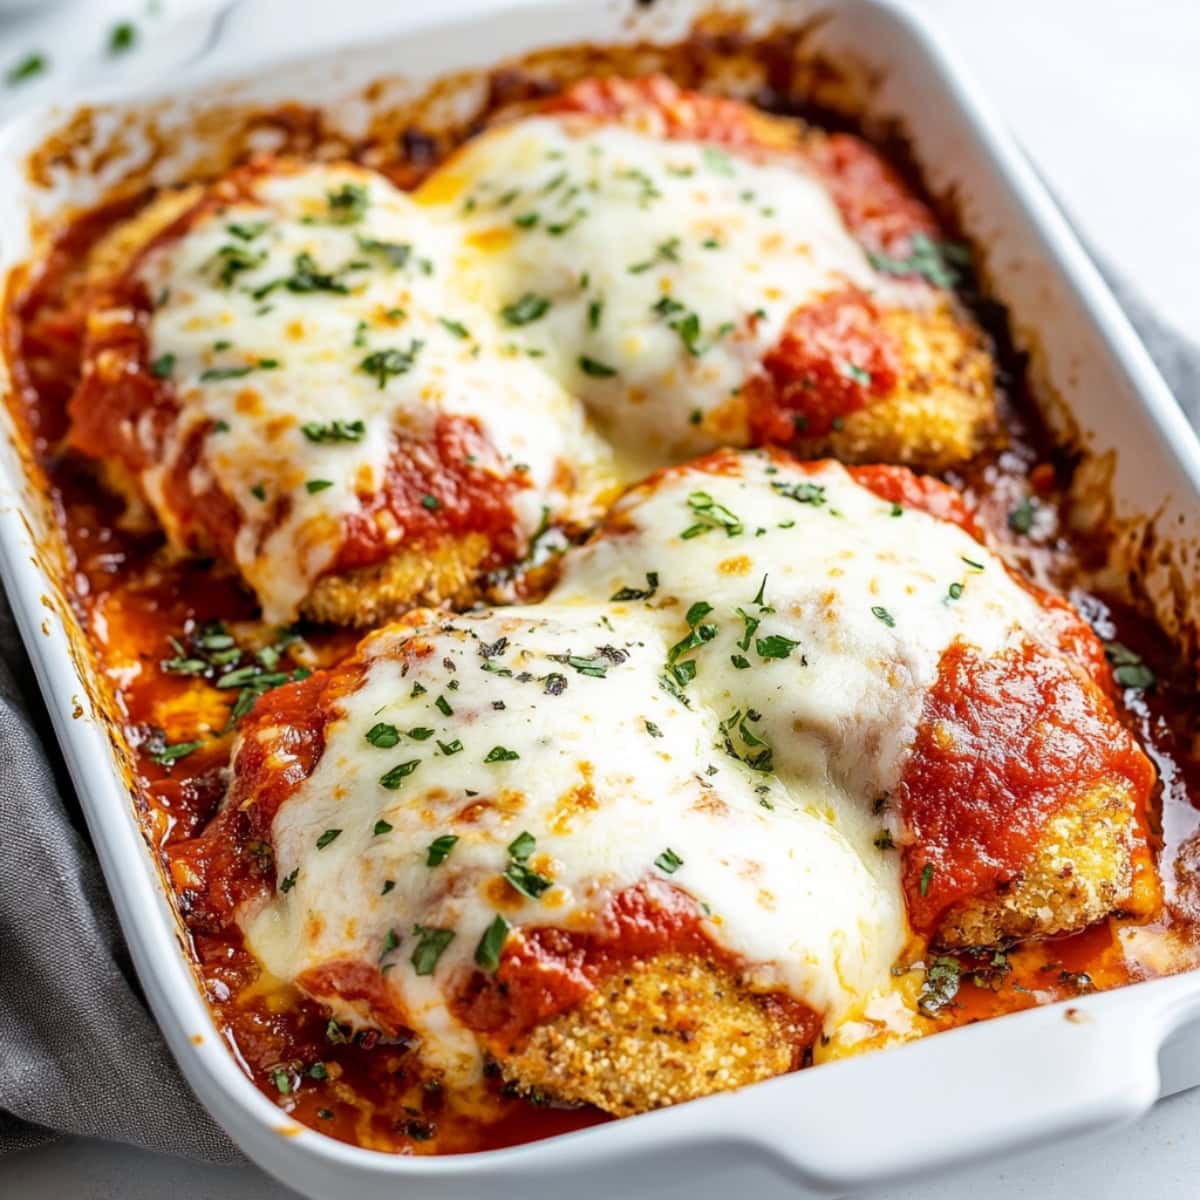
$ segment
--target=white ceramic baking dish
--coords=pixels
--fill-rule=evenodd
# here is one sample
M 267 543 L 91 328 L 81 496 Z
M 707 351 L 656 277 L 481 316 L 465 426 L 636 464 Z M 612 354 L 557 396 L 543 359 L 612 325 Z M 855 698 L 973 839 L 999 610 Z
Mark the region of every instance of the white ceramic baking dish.
M 27 456 L 5 413 L 7 437 L 0 449 L 0 552 L 6 586 L 56 726 L 143 986 L 175 1055 L 195 1092 L 248 1155 L 302 1193 L 325 1198 L 473 1197 L 502 1187 L 540 1195 L 669 1197 L 737 1191 L 758 1197 L 839 1194 L 887 1184 L 914 1173 L 1130 1120 L 1163 1095 L 1200 1082 L 1200 974 L 1182 975 L 990 1021 L 881 1053 L 832 1064 L 728 1094 L 522 1147 L 454 1158 L 402 1158 L 354 1149 L 295 1124 L 251 1084 L 213 1022 L 193 977 L 175 914 L 130 802 L 126 771 L 75 621 L 61 594 L 54 531 Z M 866 121 L 898 121 L 933 192 L 953 196 L 964 228 L 982 251 L 988 290 L 1008 307 L 1018 343 L 1031 354 L 1033 381 L 1055 429 L 1089 456 L 1089 473 L 1111 492 L 1123 564 L 1131 563 L 1161 618 L 1193 653 L 1200 580 L 1193 549 L 1200 543 L 1200 446 L 1111 295 L 1040 184 L 947 49 L 920 20 L 889 0 L 750 4 L 756 22 L 818 20 L 811 32 L 812 51 L 847 65 L 865 82 Z M 148 111 L 173 148 L 153 169 L 159 183 L 202 156 L 221 124 L 209 116 L 220 102 L 299 99 L 324 105 L 347 126 L 362 120 L 365 102 L 341 100 L 366 79 L 405 71 L 410 86 L 550 45 L 675 40 L 702 6 L 693 0 L 642 7 L 628 0 L 526 5 L 452 24 L 355 0 L 317 5 L 296 4 L 295 25 L 326 46 L 357 24 L 371 40 L 315 59 L 265 66 L 273 51 L 255 36 L 254 14 L 230 16 L 221 61 L 255 59 L 249 83 L 202 78 L 172 92 L 122 98 L 88 114 L 92 145 L 108 144 L 109 154 L 61 158 L 36 185 L 22 167 L 27 153 L 63 122 L 63 112 L 34 114 L 9 127 L 0 142 L 0 205 L 5 233 L 0 265 L 6 272 L 28 254 L 37 220 L 87 201 L 145 157 L 141 119 Z

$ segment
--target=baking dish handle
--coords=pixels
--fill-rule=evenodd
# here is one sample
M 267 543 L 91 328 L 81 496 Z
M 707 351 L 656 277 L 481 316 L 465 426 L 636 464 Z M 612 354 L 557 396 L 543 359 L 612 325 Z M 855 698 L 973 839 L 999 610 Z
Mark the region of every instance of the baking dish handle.
M 1158 1051 L 1168 1035 L 1188 1020 L 1200 1020 L 1194 982 L 1189 997 L 1176 978 L 998 1018 L 984 1026 L 958 1029 L 876 1054 L 834 1063 L 813 1073 L 824 1086 L 787 1092 L 789 1078 L 754 1088 L 762 1102 L 748 1108 L 749 1124 L 741 1131 L 769 1154 L 783 1173 L 807 1190 L 837 1194 L 890 1184 L 925 1171 L 1127 1123 L 1148 1111 L 1160 1093 Z M 913 1137 L 915 1120 L 938 1137 Z

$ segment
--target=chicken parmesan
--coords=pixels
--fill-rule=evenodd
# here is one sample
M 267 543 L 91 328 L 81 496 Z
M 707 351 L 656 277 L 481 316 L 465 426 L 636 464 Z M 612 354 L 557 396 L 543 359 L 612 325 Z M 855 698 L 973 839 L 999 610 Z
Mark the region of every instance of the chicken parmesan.
M 598 538 L 566 555 L 562 582 L 540 605 L 450 616 L 424 612 L 375 633 L 340 667 L 273 693 L 252 714 L 233 753 L 232 786 L 213 828 L 173 855 L 176 884 L 204 910 L 231 915 L 269 974 L 301 989 L 349 1027 L 417 1038 L 426 1067 L 455 1087 L 475 1083 L 490 1060 L 519 1087 L 625 1114 L 785 1071 L 895 986 L 894 967 L 930 946 L 976 947 L 1069 932 L 1144 903 L 1133 887 L 1153 769 L 1115 714 L 1097 641 L 1080 620 L 1017 579 L 975 536 L 956 493 L 905 472 L 727 451 L 656 477 L 616 504 Z M 616 1031 L 605 997 L 612 987 L 624 996 L 618 1038 L 634 1071 L 601 1069 Z M 689 1038 L 664 1042 L 664 1024 Z
M 1195 680 L 1173 646 L 1106 574 L 1087 469 L 1048 441 L 999 312 L 980 298 L 951 211 L 934 216 L 899 143 L 868 144 L 841 118 L 798 99 L 801 79 L 779 47 L 717 40 L 540 57 L 370 118 L 352 134 L 301 104 L 261 113 L 179 184 L 160 159 L 64 225 L 13 281 L 4 314 L 12 410 L 63 532 L 65 590 L 94 654 L 99 709 L 110 715 L 147 839 L 171 887 L 207 1000 L 240 1065 L 287 1116 L 352 1145 L 407 1154 L 485 1151 L 688 1100 L 1006 1013 L 1200 965 L 1200 833 Z
M 80 384 L 70 402 L 71 446 L 99 460 L 133 505 L 148 506 L 175 548 L 231 561 L 256 595 L 268 620 L 287 622 L 303 611 L 316 619 L 366 625 L 407 603 L 464 597 L 481 572 L 518 559 L 546 519 L 565 525 L 589 514 L 606 453 L 590 435 L 580 407 L 456 291 L 445 231 L 384 178 L 359 168 L 265 163 L 236 172 L 188 202 L 171 195 L 136 216 L 94 253 Z
M 855 461 L 881 460 L 941 469 L 972 457 L 995 428 L 994 370 L 986 340 L 953 294 L 961 252 L 944 242 L 931 215 L 869 147 L 849 135 L 825 135 L 797 121 L 770 117 L 744 104 L 685 91 L 662 78 L 586 80 L 533 112 L 500 124 L 471 141 L 423 184 L 416 197 L 432 209 L 456 213 L 462 228 L 461 272 L 476 279 L 481 303 L 504 314 L 564 387 L 582 398 L 611 439 L 648 469 L 724 445 L 780 444 Z

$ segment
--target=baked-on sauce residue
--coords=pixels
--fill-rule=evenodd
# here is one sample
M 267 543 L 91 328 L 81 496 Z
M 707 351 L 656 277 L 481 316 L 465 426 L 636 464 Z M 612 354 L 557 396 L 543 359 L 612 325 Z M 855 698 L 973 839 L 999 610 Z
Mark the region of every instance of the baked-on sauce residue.
M 246 594 L 219 564 L 166 560 L 159 537 L 123 529 L 120 504 L 64 445 L 67 402 L 78 384 L 84 328 L 80 267 L 90 246 L 137 205 L 126 201 L 80 218 L 8 296 L 5 343 L 17 385 L 16 416 L 49 480 L 71 560 L 70 592 L 138 750 L 139 804 L 148 837 L 170 871 L 208 997 L 258 1086 L 296 1118 L 346 1142 L 403 1152 L 464 1153 L 546 1136 L 603 1119 L 592 1110 L 561 1110 L 512 1095 L 492 1076 L 476 1099 L 487 1121 L 463 1114 L 421 1070 L 400 1028 L 354 1034 L 294 990 L 262 975 L 228 918 L 239 898 L 273 877 L 263 835 L 280 794 L 223 818 L 248 823 L 236 839 L 196 839 L 222 801 L 235 717 L 280 682 L 297 681 L 271 700 L 291 727 L 292 750 L 303 763 L 319 756 L 327 712 L 337 698 L 306 674 L 346 659 L 355 635 L 316 626 L 283 631 L 264 626 Z M 1124 722 L 1152 759 L 1160 780 L 1147 821 L 1163 885 L 1163 901 L 1151 919 L 1116 916 L 1074 936 L 961 959 L 959 991 L 927 1021 L 942 1028 L 1195 965 L 1200 915 L 1200 835 L 1192 800 L 1200 791 L 1193 749 L 1198 710 L 1189 682 L 1166 641 L 1138 616 L 1080 586 L 1091 549 L 1072 542 L 1058 513 L 1073 467 L 1039 435 L 1021 387 L 1021 364 L 1008 348 L 1003 326 L 982 311 L 1005 367 L 1008 448 L 953 475 L 964 498 L 937 484 L 883 468 L 855 467 L 855 477 L 887 500 L 926 508 L 973 531 L 979 526 L 1009 548 L 1012 557 L 1069 596 L 1104 640 L 1128 648 L 1144 672 L 1113 681 L 1094 653 L 1079 669 L 1102 674 Z M 902 799 L 939 864 L 922 887 L 927 859 L 905 863 L 914 924 L 924 927 L 982 877 L 999 878 L 1020 854 L 1023 814 L 1045 815 L 1082 765 L 1136 781 L 1146 769 L 1133 740 L 1104 743 L 1092 736 L 1091 713 L 1072 712 L 1061 728 L 1017 731 L 1028 752 L 992 762 L 1007 808 L 985 814 L 969 811 L 971 783 L 951 745 L 918 745 Z M 850 291 L 833 295 L 790 326 L 766 366 L 777 384 L 772 403 L 761 411 L 765 440 L 787 440 L 803 420 L 823 429 L 864 403 L 895 374 L 895 351 L 873 320 L 869 298 Z M 668 902 L 633 891 L 615 899 L 603 946 L 580 947 L 578 934 L 531 932 L 495 975 L 459 1001 L 468 1023 L 498 1036 L 511 1035 L 578 996 L 598 962 L 702 936 Z M 939 235 L 928 208 L 881 158 L 851 134 L 835 133 L 818 143 L 812 157 L 855 235 L 878 253 L 902 253 L 914 234 Z M 1010 698 L 1029 688 L 1050 696 L 1061 681 L 1026 670 L 1021 654 L 980 665 L 965 648 L 951 653 L 929 703 L 937 720 L 968 741 L 1009 740 Z M 450 420 L 437 429 L 435 453 L 399 465 L 380 500 L 418 523 L 429 510 L 419 498 L 432 492 L 446 513 L 499 509 L 506 496 L 478 496 L 444 464 L 461 459 L 475 432 Z M 734 146 L 754 139 L 742 112 L 715 100 L 663 118 L 673 137 L 697 133 Z M 433 163 L 433 139 L 410 130 L 386 170 L 410 187 Z M 566 104 L 582 112 L 629 111 L 620 80 L 575 91 Z M 342 567 L 371 562 L 377 551 L 368 523 L 352 535 Z M 1063 606 L 1062 645 L 1087 647 L 1070 610 Z M 524 94 L 520 79 L 507 78 L 493 95 Z M 174 759 L 169 748 L 195 741 L 199 747 Z

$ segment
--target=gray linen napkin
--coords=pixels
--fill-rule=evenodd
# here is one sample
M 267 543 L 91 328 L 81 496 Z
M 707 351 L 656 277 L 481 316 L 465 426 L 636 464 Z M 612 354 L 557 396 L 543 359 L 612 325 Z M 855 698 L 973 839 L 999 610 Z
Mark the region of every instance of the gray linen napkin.
M 63 1133 L 98 1137 L 218 1163 L 242 1162 L 240 1154 L 191 1095 L 145 1007 L 28 662 L 5 602 L 0 605 L 0 1152 L 34 1146 Z M 1162 323 L 1126 286 L 1114 281 L 1116 292 L 1193 424 L 1200 422 L 1200 346 Z

